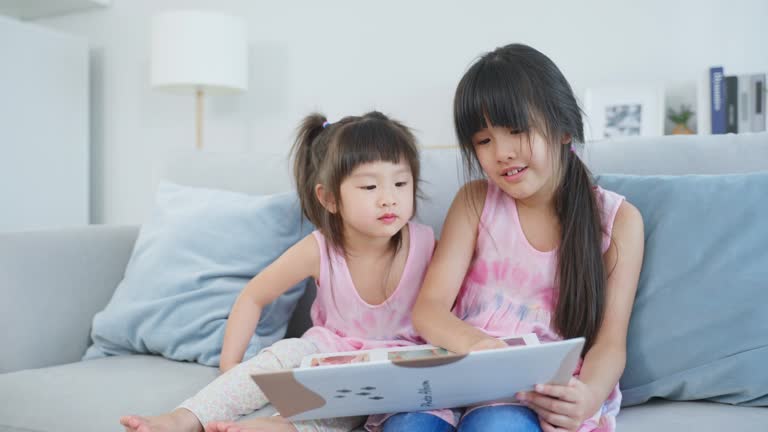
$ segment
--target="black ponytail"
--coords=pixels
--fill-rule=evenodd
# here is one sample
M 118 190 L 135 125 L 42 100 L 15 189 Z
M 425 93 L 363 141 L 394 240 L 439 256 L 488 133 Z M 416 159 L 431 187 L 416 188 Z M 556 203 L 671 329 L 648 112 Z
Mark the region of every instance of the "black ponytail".
M 606 275 L 602 253 L 602 241 L 603 231 L 598 204 L 591 175 L 581 159 L 573 152 L 561 145 L 564 170 L 561 183 L 555 195 L 555 210 L 561 226 L 561 237 L 558 252 L 558 262 L 557 283 L 559 294 L 554 316 L 554 325 L 563 337 L 568 338 L 582 336 L 586 337 L 585 352 L 592 346 L 604 316 Z
M 297 130 L 297 137 L 292 148 L 292 153 L 294 157 L 294 165 L 293 169 L 297 192 L 302 210 L 306 218 L 315 225 L 319 225 L 325 211 L 315 197 L 315 186 L 318 182 L 319 158 L 313 150 L 317 150 L 315 142 L 324 129 L 324 125 L 327 121 L 326 117 L 321 114 L 313 113 L 304 118 Z

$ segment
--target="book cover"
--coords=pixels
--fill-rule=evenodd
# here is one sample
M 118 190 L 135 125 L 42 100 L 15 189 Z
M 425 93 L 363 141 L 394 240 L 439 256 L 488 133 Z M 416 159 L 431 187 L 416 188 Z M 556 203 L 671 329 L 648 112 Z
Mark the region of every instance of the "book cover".
M 751 111 L 752 109 L 752 120 L 751 131 L 754 132 L 766 131 L 766 115 L 765 111 L 766 103 L 766 74 L 755 74 L 751 76 L 750 88 L 753 93 Z
M 724 68 L 721 66 L 711 67 L 709 74 L 710 98 L 711 104 L 710 108 L 711 134 L 722 134 L 726 133 L 726 120 L 725 101 Z
M 341 360 L 341 364 L 333 364 L 342 353 L 335 353 L 337 358 L 329 363 L 297 369 L 255 373 L 250 376 L 282 416 L 294 420 L 301 420 L 398 412 L 406 412 L 465 406 L 495 401 L 515 402 L 514 395 L 519 391 L 531 390 L 536 383 L 567 384 L 579 361 L 585 338 L 576 338 L 562 341 L 530 345 L 512 344 L 508 347 L 474 352 L 461 355 L 423 346 L 404 350 L 385 350 L 385 359 L 377 358 L 373 351 L 353 353 L 357 358 L 348 362 L 348 358 Z
M 726 133 L 738 133 L 738 76 L 726 76 L 724 80 L 725 84 L 725 101 L 726 123 Z

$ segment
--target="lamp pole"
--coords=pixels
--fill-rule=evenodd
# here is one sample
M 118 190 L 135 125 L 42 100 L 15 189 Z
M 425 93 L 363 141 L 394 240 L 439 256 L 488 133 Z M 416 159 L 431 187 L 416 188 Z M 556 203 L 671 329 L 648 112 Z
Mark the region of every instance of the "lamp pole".
M 196 148 L 201 151 L 203 147 L 202 136 L 203 138 L 203 101 L 203 91 L 201 88 L 197 88 L 196 91 Z

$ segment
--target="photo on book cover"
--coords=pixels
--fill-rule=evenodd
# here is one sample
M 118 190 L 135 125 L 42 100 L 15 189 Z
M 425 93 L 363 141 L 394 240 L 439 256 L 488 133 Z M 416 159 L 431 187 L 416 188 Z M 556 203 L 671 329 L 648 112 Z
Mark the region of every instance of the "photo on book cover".
M 438 358 L 453 355 L 454 353 L 445 349 L 431 345 L 426 344 L 422 345 L 416 345 L 356 351 L 314 354 L 304 357 L 299 368 L 346 365 L 348 364 L 390 361 L 398 362 L 429 358 Z M 499 338 L 511 347 L 540 344 L 537 336 L 533 333 Z
M 425 348 L 421 347 L 420 349 L 396 350 L 387 351 L 387 359 L 391 361 L 399 361 L 424 358 L 432 358 L 445 356 L 453 354 L 453 353 L 443 348 L 432 347 L 430 348 Z
M 343 355 L 317 356 L 312 358 L 309 365 L 311 367 L 315 367 L 329 365 L 336 365 L 357 363 L 370 362 L 370 354 L 367 352 L 360 352 L 362 353 Z

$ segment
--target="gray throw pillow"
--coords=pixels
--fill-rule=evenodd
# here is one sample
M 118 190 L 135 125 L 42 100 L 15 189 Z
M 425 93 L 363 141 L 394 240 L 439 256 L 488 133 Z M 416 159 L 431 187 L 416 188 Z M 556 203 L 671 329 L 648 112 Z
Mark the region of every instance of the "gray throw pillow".
M 314 229 L 312 225 L 304 219 L 295 193 L 256 196 L 221 190 L 187 187 L 164 182 L 159 185 L 153 216 L 142 226 L 124 277 L 106 308 L 94 317 L 91 337 L 94 343 L 86 352 L 84 359 L 131 354 L 158 354 L 173 360 L 196 362 L 211 366 L 218 366 L 226 323 L 231 307 L 242 289 L 250 279 L 279 257 L 282 253 Z M 249 358 L 283 337 L 294 309 L 307 284 L 307 280 L 290 289 L 265 308 L 243 358 Z

